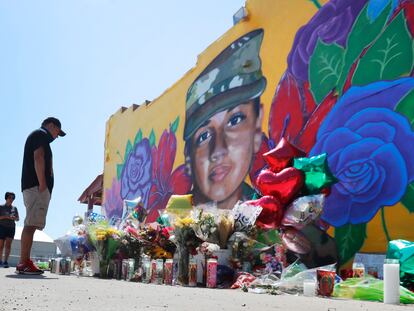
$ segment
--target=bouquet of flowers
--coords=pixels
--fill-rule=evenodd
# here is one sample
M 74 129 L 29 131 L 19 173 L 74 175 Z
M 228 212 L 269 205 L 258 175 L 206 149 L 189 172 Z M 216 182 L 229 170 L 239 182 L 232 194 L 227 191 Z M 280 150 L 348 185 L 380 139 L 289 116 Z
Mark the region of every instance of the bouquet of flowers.
M 196 235 L 193 228 L 195 221 L 193 217 L 188 216 L 183 218 L 176 218 L 173 223 L 174 229 L 174 235 L 169 238 L 173 241 L 177 247 L 178 254 L 179 258 L 178 269 L 178 283 L 185 286 L 188 282 L 188 277 L 189 255 L 197 253 L 196 248 L 200 245 L 202 241 Z
M 231 256 L 230 261 L 235 269 L 241 269 L 244 262 L 252 262 L 254 258 L 253 249 L 256 244 L 256 240 L 251 238 L 244 232 L 236 231 L 231 236 L 228 241 L 228 246 L 231 250 Z
M 89 238 L 92 244 L 95 248 L 97 252 L 99 258 L 100 266 L 100 273 L 103 278 L 107 277 L 108 267 L 110 260 L 118 249 L 120 245 L 121 241 L 122 233 L 116 229 L 108 225 L 107 220 L 88 225 L 88 232 Z
M 144 227 L 139 233 L 141 239 L 143 243 L 143 252 L 147 255 L 154 259 L 171 259 L 175 251 L 176 246 L 170 239 L 170 233 L 173 229 L 170 227 L 165 227 L 162 225 L 156 223 L 152 223 Z
M 223 249 L 227 248 L 227 242 L 229 238 L 234 231 L 234 219 L 233 215 L 226 210 L 221 212 L 218 218 L 217 225 L 218 229 L 219 243 L 221 249 Z
M 121 238 L 119 252 L 122 258 L 131 258 L 135 259 L 135 262 L 138 263 L 140 259 L 143 250 L 143 246 L 144 242 L 139 236 L 137 231 L 135 228 L 127 226 L 124 231 L 124 235 Z
M 193 226 L 194 231 L 197 237 L 206 242 L 210 243 L 219 244 L 219 238 L 218 225 L 216 221 L 216 216 L 212 213 L 199 209 L 201 210 L 196 210 L 195 215 L 195 220 Z

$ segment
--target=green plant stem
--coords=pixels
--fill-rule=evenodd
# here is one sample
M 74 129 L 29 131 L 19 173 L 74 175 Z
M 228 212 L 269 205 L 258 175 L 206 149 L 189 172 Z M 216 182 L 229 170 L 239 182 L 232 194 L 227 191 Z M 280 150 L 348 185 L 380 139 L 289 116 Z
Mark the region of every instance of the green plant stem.
M 382 207 L 381 210 L 381 218 L 382 226 L 388 242 L 392 239 L 390 237 L 389 235 L 385 221 L 385 216 L 384 207 Z

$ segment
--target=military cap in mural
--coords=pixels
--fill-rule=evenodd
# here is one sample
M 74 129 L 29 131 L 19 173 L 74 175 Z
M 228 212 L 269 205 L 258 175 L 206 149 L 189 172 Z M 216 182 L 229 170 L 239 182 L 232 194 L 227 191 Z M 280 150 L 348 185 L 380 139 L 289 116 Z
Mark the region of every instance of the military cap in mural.
M 244 35 L 232 43 L 215 58 L 198 77 L 190 87 L 187 93 L 186 104 L 186 120 L 184 132 L 184 140 L 189 139 L 199 127 L 216 113 L 232 108 L 240 104 L 254 99 L 260 96 L 263 92 L 266 86 L 266 80 L 262 74 L 259 53 L 263 37 L 263 29 L 258 29 Z

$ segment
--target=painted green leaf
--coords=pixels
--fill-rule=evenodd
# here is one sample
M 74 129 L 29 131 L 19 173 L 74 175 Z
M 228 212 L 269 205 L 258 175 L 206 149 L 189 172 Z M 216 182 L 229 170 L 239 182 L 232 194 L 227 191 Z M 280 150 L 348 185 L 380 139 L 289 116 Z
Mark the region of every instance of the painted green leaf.
M 141 142 L 142 138 L 142 131 L 140 128 L 136 135 L 134 141 L 134 146 L 139 143 Z
M 344 60 L 344 64 L 340 79 L 339 80 L 337 89 L 341 94 L 346 80 L 352 65 L 358 58 L 364 49 L 369 46 L 382 31 L 385 25 L 391 9 L 391 4 L 390 2 L 374 22 L 371 22 L 368 16 L 367 11 L 368 4 L 366 5 L 357 18 L 351 30 L 348 38 Z
M 406 25 L 406 20 L 402 11 L 394 19 L 361 59 L 358 64 L 352 80 L 352 85 L 363 85 L 371 83 L 375 81 L 384 80 L 392 80 L 410 73 L 413 66 L 413 60 L 412 39 Z
M 178 116 L 170 127 L 171 132 L 175 133 L 177 130 L 179 123 L 179 118 Z
M 310 59 L 309 68 L 310 89 L 317 103 L 320 103 L 331 90 L 336 87 L 340 74 L 342 70 L 344 53 L 344 49 L 336 44 L 326 44 L 319 40 Z
M 401 200 L 401 202 L 404 206 L 410 213 L 414 213 L 414 182 L 407 186 L 407 190 L 406 190 L 405 194 Z
M 321 5 L 318 0 L 309 0 L 317 7 L 315 8 L 320 9 L 321 7 Z
M 344 264 L 354 256 L 360 249 L 364 243 L 366 236 L 366 223 L 356 225 L 350 224 L 335 228 L 335 238 L 339 255 L 341 265 Z
M 132 144 L 130 140 L 128 140 L 126 147 L 125 153 L 124 156 L 124 163 L 128 157 L 129 153 L 131 152 L 133 148 Z
M 117 179 L 119 180 L 121 178 L 121 174 L 124 166 L 124 164 L 117 164 Z
M 396 111 L 406 116 L 411 124 L 413 131 L 414 129 L 414 90 L 410 91 L 398 104 L 396 108 Z M 406 190 L 405 194 L 401 200 L 401 202 L 407 209 L 410 213 L 414 213 L 414 182 L 407 186 L 407 190 Z
M 155 145 L 156 138 L 155 135 L 154 130 L 152 129 L 150 133 L 149 138 L 150 147 L 156 146 Z
M 395 110 L 400 113 L 406 116 L 411 124 L 414 131 L 414 90 L 410 92 L 398 103 L 398 104 Z

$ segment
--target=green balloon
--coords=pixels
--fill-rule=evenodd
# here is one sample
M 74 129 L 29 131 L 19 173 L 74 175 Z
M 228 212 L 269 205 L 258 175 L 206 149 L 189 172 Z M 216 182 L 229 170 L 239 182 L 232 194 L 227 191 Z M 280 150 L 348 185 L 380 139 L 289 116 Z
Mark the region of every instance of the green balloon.
M 329 168 L 327 160 L 327 155 L 328 154 L 324 153 L 319 155 L 308 158 L 305 157 L 301 158 L 295 158 L 293 166 L 297 169 L 301 170 L 305 176 L 305 186 L 309 194 L 315 194 L 319 193 L 322 189 L 330 186 L 338 181 L 336 177 L 332 174 Z

